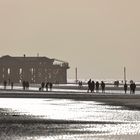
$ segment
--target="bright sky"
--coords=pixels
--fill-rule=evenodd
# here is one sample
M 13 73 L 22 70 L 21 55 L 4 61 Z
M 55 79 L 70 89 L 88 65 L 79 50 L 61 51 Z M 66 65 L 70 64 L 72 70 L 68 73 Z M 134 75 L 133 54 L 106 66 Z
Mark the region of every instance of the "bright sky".
M 126 66 L 128 79 L 140 80 L 140 66 L 139 62 L 140 58 L 140 7 L 140 0 L 0 0 L 0 56 L 8 54 L 14 56 L 23 56 L 24 53 L 28 56 L 36 56 L 38 52 L 42 56 L 46 56 L 52 58 L 59 58 L 57 59 L 68 61 L 71 67 L 68 71 L 68 78 L 75 78 L 75 67 L 78 67 L 78 77 L 81 78 L 110 79 L 118 79 L 123 78 L 123 67 Z

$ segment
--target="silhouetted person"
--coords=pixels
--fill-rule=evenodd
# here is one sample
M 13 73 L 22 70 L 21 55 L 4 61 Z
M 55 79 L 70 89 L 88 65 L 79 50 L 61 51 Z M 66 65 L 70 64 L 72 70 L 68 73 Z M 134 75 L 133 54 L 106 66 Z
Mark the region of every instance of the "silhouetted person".
M 6 89 L 7 83 L 7 81 L 5 79 L 3 85 L 4 83 L 4 89 Z
M 13 90 L 13 85 L 14 85 L 12 81 L 11 83 L 11 90 Z
M 82 89 L 83 84 L 82 80 L 80 84 L 80 85 Z
M 29 90 L 29 82 L 27 81 L 26 80 L 25 85 L 27 90 Z
M 133 82 L 131 82 L 130 85 L 130 94 L 133 94 Z
M 46 90 L 47 91 L 48 91 L 49 83 L 48 81 L 45 86 Z
M 39 87 L 39 91 L 41 91 L 41 89 L 43 88 Z
M 125 93 L 126 95 L 127 91 L 128 86 L 126 82 L 125 81 L 124 88 Z
M 43 92 L 45 85 L 45 84 L 43 81 L 41 84 L 41 88 Z
M 79 88 L 81 88 L 80 85 L 80 81 L 78 82 Z
M 136 86 L 137 85 L 133 82 L 132 86 L 132 90 L 133 94 L 135 94 Z
M 105 84 L 102 80 L 101 85 L 102 93 L 105 93 Z
M 90 88 L 91 92 L 94 92 L 95 88 L 95 82 L 93 80 L 91 83 L 91 90 Z
M 24 81 L 22 82 L 23 90 L 25 90 L 26 86 L 26 82 Z
M 82 88 L 82 81 L 79 81 L 78 85 L 79 83 L 79 88 Z
M 50 89 L 51 92 L 52 90 L 53 84 L 51 82 L 49 83 Z
M 96 85 L 96 92 L 99 92 L 99 82 L 97 80 Z
M 88 88 L 87 92 L 91 91 L 91 79 L 90 79 L 87 84 L 88 84 Z

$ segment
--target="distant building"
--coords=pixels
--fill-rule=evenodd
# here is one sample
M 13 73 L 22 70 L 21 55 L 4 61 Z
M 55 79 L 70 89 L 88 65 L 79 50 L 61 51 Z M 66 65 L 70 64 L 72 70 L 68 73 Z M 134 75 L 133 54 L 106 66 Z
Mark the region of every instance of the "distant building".
M 5 80 L 10 83 L 11 82 L 17 83 L 21 83 L 23 81 L 28 81 L 31 83 L 40 83 L 44 81 L 45 82 L 47 81 L 55 83 L 67 83 L 67 69 L 69 68 L 69 64 L 66 62 L 54 59 L 52 59 L 45 57 L 26 57 L 25 55 L 22 57 L 12 57 L 8 55 L 0 57 L 0 82 L 2 82 Z

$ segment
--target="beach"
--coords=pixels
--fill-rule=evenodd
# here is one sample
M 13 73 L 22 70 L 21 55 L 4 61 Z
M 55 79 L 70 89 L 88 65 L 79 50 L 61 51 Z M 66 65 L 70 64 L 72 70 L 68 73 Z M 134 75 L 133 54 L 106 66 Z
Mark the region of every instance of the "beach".
M 56 88 L 51 91 L 38 91 L 37 89 L 31 87 L 31 89 L 23 91 L 22 88 L 17 87 L 13 90 L 7 89 L 8 90 L 0 89 L 0 131 L 1 129 L 0 138 L 3 140 L 53 140 L 76 140 L 74 139 L 83 140 L 87 139 L 104 140 L 117 140 L 121 139 L 128 140 L 139 139 L 140 135 L 140 116 L 139 112 L 140 106 L 140 95 L 138 90 L 135 95 L 130 95 L 129 91 L 126 95 L 122 90 L 120 93 L 116 90 L 113 92 L 110 91 L 105 93 L 100 92 L 98 93 L 87 93 L 87 90 L 83 90 L 79 89 L 70 90 L 62 88 L 61 90 Z
M 1 90 L 0 93 L 0 98 L 48 98 L 65 99 L 69 99 L 85 101 L 94 101 L 103 102 L 107 104 L 123 106 L 128 107 L 134 109 L 140 109 L 140 94 L 131 94 L 128 92 L 127 94 L 115 92 L 113 93 L 109 92 L 103 93 L 93 93 L 81 92 L 78 90 L 74 91 L 70 91 L 64 90 L 66 91 L 61 90 L 47 91 L 39 91 L 29 90 L 25 91 L 21 90 L 12 90 L 8 89 L 10 90 Z

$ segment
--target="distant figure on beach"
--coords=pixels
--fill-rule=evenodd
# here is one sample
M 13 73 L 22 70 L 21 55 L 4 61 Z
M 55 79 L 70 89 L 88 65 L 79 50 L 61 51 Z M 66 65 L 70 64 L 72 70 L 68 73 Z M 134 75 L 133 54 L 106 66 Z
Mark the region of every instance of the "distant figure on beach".
M 133 88 L 133 82 L 131 82 L 130 85 L 130 94 L 134 93 L 133 92 L 132 90 Z
M 102 80 L 101 85 L 102 93 L 105 93 L 105 84 Z
M 29 82 L 27 81 L 23 81 L 22 84 L 23 90 L 26 90 L 27 89 L 28 91 L 29 87 Z M 11 89 L 12 87 L 12 82 L 11 84 Z
M 95 93 L 94 92 L 95 88 L 95 82 L 93 80 L 91 83 L 91 90 L 90 88 L 91 92 Z
M 47 82 L 45 86 L 46 90 L 47 92 L 48 90 L 49 82 Z
M 91 79 L 86 83 L 88 84 L 88 88 L 87 92 L 91 91 Z
M 41 87 L 39 87 L 39 91 L 41 91 Z
M 132 89 L 133 94 L 135 94 L 136 86 L 135 82 L 133 82 Z
M 127 91 L 128 86 L 126 82 L 125 81 L 124 88 L 125 93 L 126 95 Z
M 43 81 L 41 84 L 41 89 L 43 92 L 45 85 L 45 83 Z
M 29 82 L 27 81 L 26 80 L 25 85 L 27 90 L 29 90 Z
M 11 83 L 11 90 L 13 90 L 13 87 L 14 83 L 12 81 Z
M 4 83 L 4 89 L 6 89 L 7 83 L 7 81 L 5 79 L 3 85 Z
M 78 85 L 79 83 L 79 88 L 82 88 L 82 81 L 79 81 Z
M 119 81 L 117 80 L 118 81 L 114 81 L 114 85 L 115 87 L 119 87 Z
M 96 91 L 98 94 L 99 90 L 99 82 L 97 80 L 96 85 Z
M 131 81 L 130 86 L 130 94 L 135 94 L 136 86 L 135 82 Z
M 52 90 L 53 84 L 51 82 L 49 83 L 50 89 L 51 92 Z
M 26 82 L 24 80 L 22 83 L 23 90 L 25 90 L 26 86 Z

